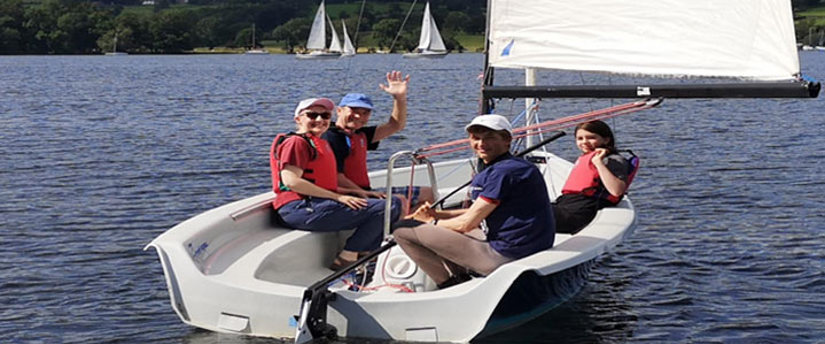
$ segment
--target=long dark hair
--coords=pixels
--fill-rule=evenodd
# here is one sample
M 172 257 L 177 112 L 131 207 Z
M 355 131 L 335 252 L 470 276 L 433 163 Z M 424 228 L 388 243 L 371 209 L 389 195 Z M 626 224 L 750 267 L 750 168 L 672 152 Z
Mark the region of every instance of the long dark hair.
M 612 131 L 608 125 L 604 122 L 600 120 L 593 120 L 595 121 L 586 122 L 578 124 L 575 128 L 574 134 L 578 132 L 578 130 L 583 129 L 589 132 L 594 133 L 608 140 L 606 147 L 598 147 L 601 148 L 606 148 L 610 154 L 617 153 L 617 149 L 615 145 L 615 138 Z

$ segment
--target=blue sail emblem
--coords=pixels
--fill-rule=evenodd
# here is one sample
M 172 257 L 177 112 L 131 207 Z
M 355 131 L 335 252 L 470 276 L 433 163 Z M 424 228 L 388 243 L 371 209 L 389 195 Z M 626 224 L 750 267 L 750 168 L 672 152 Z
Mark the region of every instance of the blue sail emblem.
M 511 48 L 513 47 L 514 43 L 514 39 L 513 39 L 505 46 L 501 53 L 501 56 L 509 56 Z

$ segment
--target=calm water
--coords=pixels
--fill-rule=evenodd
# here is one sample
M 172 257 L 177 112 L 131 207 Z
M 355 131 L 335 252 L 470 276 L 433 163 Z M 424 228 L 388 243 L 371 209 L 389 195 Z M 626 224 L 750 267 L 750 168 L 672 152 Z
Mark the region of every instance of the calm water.
M 395 55 L 365 55 L 342 61 L 297 61 L 287 56 L 0 57 L 0 269 L 0 336 L 4 342 L 65 343 L 109 342 L 272 343 L 276 341 L 199 331 L 181 323 L 170 306 L 160 265 L 154 251 L 141 251 L 146 244 L 168 228 L 204 210 L 269 190 L 268 147 L 275 134 L 292 128 L 291 112 L 297 99 L 319 95 L 337 98 L 350 89 L 371 93 L 378 106 L 373 122 L 386 120 L 392 102 L 377 89 L 386 71 L 397 68 L 412 74 L 408 129 L 386 141 L 370 161 L 373 168 L 381 167 L 390 153 L 460 137 L 462 126 L 476 113 L 481 55 L 451 55 L 441 61 L 406 61 Z M 657 109 L 611 120 L 620 144 L 643 156 L 643 166 L 630 193 L 639 211 L 639 226 L 634 235 L 598 263 L 589 285 L 571 301 L 522 328 L 479 341 L 486 343 L 592 343 L 659 342 L 814 343 L 825 339 L 825 184 L 823 180 L 825 101 L 817 100 L 670 100 Z M 549 115 L 574 114 L 611 103 L 579 100 L 542 104 Z M 825 53 L 802 52 L 803 73 L 825 81 Z M 571 136 L 550 145 L 560 156 L 576 158 Z M 503 113 L 523 105 L 505 101 L 498 105 Z M 521 80 L 516 73 L 500 73 L 502 79 Z

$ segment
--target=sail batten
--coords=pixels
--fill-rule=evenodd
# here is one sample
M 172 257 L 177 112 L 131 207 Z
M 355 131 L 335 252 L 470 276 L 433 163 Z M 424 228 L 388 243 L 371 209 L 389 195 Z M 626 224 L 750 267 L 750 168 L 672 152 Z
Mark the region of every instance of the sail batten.
M 678 77 L 714 77 L 761 80 L 788 80 L 799 76 L 799 63 L 796 51 L 790 1 L 784 0 L 737 0 L 717 1 L 637 0 L 632 2 L 605 0 L 541 0 L 535 1 L 497 0 L 491 2 L 490 11 L 489 63 L 491 67 L 508 68 L 533 68 Z

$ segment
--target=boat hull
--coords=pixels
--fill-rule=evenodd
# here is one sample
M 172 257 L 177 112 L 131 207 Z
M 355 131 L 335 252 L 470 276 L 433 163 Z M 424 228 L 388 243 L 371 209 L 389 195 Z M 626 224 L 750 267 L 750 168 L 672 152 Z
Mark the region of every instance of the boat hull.
M 415 59 L 422 58 L 444 58 L 449 53 L 446 51 L 426 51 L 422 52 L 417 52 L 401 54 L 403 58 L 411 58 Z
M 296 329 L 296 318 L 305 288 L 333 272 L 327 269 L 350 232 L 319 233 L 285 229 L 275 224 L 270 203 L 275 195 L 266 193 L 208 211 L 176 226 L 147 245 L 156 249 L 162 264 L 173 309 L 185 323 L 213 331 L 279 338 L 294 338 Z M 486 277 L 476 278 L 448 289 L 436 290 L 433 283 L 419 269 L 403 276 L 387 262 L 392 255 L 405 256 L 398 246 L 378 258 L 375 277 L 368 291 L 354 291 L 346 282 L 337 282 L 329 288 L 337 295 L 329 304 L 327 320 L 341 336 L 428 342 L 463 342 L 523 323 L 543 313 L 572 296 L 584 285 L 591 262 L 619 243 L 631 230 L 635 221 L 635 213 L 629 201 L 625 200 L 618 206 L 600 211 L 593 223 L 577 235 L 557 234 L 555 247 L 504 265 Z M 436 165 L 440 193 L 444 194 L 466 181 L 470 174 L 469 160 L 457 160 Z M 542 153 L 540 168 L 544 171 L 551 195 L 557 194 L 572 164 L 551 154 Z M 409 168 L 394 170 L 395 180 L 408 180 Z M 423 184 L 426 172 L 416 169 L 414 184 Z M 447 204 L 458 204 L 464 199 L 461 192 L 447 200 Z M 377 185 L 383 180 L 384 171 L 370 174 Z M 405 285 L 416 292 L 409 292 L 384 284 Z M 524 294 L 534 301 L 525 305 Z M 388 276 L 397 276 L 399 280 L 389 280 Z
M 314 51 L 309 53 L 299 53 L 295 55 L 296 58 L 301 59 L 336 59 L 342 56 L 342 53 L 328 52 Z

